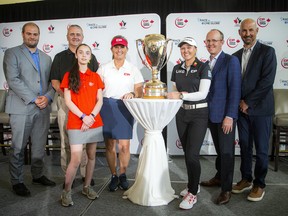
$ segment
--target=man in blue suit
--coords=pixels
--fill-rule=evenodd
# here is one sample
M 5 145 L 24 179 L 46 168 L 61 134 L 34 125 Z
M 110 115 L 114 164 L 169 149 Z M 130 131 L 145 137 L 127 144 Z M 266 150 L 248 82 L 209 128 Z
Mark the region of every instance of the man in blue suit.
M 216 169 L 217 171 L 215 175 L 212 179 L 199 183 L 203 186 L 221 186 L 221 192 L 216 200 L 216 204 L 225 204 L 229 202 L 232 188 L 234 171 L 235 133 L 236 122 L 238 117 L 238 108 L 240 100 L 241 90 L 241 69 L 239 61 L 235 56 L 228 55 L 221 50 L 224 43 L 224 35 L 219 29 L 211 29 L 206 36 L 206 47 L 210 55 L 209 63 L 212 73 L 212 80 L 208 97 L 209 116 L 209 120 L 208 124 L 212 137 L 217 154 L 216 163 Z
M 269 141 L 271 133 L 272 122 L 272 118 L 274 114 L 274 108 L 273 85 L 275 77 L 277 65 L 275 50 L 271 47 L 260 43 L 256 38 L 258 31 L 257 23 L 252 19 L 249 18 L 242 21 L 240 27 L 239 32 L 245 47 L 233 54 L 238 58 L 241 63 L 242 69 L 242 84 L 241 99 L 239 107 L 240 111 L 239 118 L 237 123 L 238 127 L 241 152 L 241 165 L 240 169 L 242 178 L 232 189 L 232 193 L 239 193 L 252 188 L 247 198 L 250 201 L 259 201 L 263 199 L 265 192 L 265 179 L 268 169 L 268 165 L 269 157 L 268 153 L 269 149 Z M 252 175 L 253 142 L 255 144 L 256 156 L 256 162 L 254 170 L 254 181 Z M 252 186 L 252 179 L 253 181 L 253 189 Z
M 51 64 L 51 58 L 46 54 L 38 49 L 37 45 L 39 41 L 40 33 L 39 27 L 35 23 L 29 22 L 24 25 L 22 29 L 23 44 L 6 50 L 4 57 L 3 64 L 4 73 L 9 86 L 8 97 L 7 95 L 5 111 L 9 113 L 12 132 L 12 141 L 10 161 L 10 168 L 11 181 L 15 194 L 22 196 L 29 196 L 30 192 L 24 183 L 24 150 L 27 144 L 27 141 L 30 135 L 32 141 L 31 150 L 31 171 L 33 179 L 32 183 L 48 186 L 54 186 L 56 183 L 48 179 L 44 174 L 44 165 L 45 149 L 50 121 L 50 115 L 51 109 L 50 105 L 55 92 L 49 80 Z

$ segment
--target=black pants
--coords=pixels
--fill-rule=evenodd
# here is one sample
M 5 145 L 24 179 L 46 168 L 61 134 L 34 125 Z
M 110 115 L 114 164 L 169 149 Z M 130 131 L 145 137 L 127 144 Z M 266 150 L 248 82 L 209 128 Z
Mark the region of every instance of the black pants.
M 209 121 L 209 128 L 210 130 L 217 155 L 215 166 L 217 171 L 215 178 L 221 180 L 221 187 L 222 191 L 226 192 L 232 190 L 233 177 L 234 173 L 234 164 L 235 144 L 234 146 L 235 138 L 235 130 L 236 124 L 237 123 L 233 122 L 233 131 L 227 134 L 224 134 L 222 127 L 222 122 L 220 123 L 213 123 Z
M 202 108 L 189 110 L 185 110 L 181 107 L 176 116 L 176 124 L 179 137 L 183 148 L 188 177 L 188 188 L 189 192 L 195 195 L 197 194 L 198 186 L 200 178 L 201 170 L 200 162 L 199 157 L 200 150 L 207 130 L 208 118 L 208 108 Z

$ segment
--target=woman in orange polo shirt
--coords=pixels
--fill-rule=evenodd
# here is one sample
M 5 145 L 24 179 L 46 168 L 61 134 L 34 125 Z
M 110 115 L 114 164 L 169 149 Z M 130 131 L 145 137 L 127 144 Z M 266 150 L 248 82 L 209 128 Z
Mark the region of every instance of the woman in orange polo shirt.
M 66 171 L 65 182 L 65 187 L 61 196 L 62 206 L 70 206 L 74 204 L 71 195 L 71 187 L 81 161 L 83 147 L 81 145 L 86 144 L 86 150 L 88 158 L 88 162 L 86 168 L 86 175 L 83 187 L 82 194 L 86 195 L 89 199 L 96 199 L 98 196 L 96 192 L 89 186 L 92 178 L 95 164 L 96 146 L 97 142 L 103 141 L 102 129 L 103 123 L 99 113 L 103 103 L 102 90 L 104 89 L 104 85 L 100 77 L 97 73 L 93 73 L 87 66 L 92 54 L 91 48 L 85 44 L 80 44 L 76 50 L 75 54 L 77 61 L 70 72 L 66 72 L 60 86 L 64 91 L 65 103 L 69 109 L 67 127 L 68 135 L 71 151 L 71 160 Z

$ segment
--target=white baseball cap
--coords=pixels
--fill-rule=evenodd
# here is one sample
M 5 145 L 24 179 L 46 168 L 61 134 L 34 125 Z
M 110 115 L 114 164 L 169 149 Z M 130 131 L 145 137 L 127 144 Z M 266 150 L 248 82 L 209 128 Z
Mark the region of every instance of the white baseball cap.
M 189 44 L 189 45 L 197 47 L 197 44 L 195 40 L 191 37 L 184 37 L 186 38 L 182 39 L 178 45 L 178 47 L 180 47 L 185 43 Z

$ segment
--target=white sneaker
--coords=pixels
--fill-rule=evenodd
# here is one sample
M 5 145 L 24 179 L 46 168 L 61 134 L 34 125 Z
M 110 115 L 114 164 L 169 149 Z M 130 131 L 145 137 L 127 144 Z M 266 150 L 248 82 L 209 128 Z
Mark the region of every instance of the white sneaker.
M 99 197 L 99 195 L 89 186 L 85 187 L 83 187 L 82 194 L 87 196 L 87 198 L 93 200 Z
M 182 209 L 191 209 L 196 202 L 197 204 L 197 196 L 192 194 L 188 192 L 184 198 L 183 199 L 179 206 Z
M 186 188 L 180 192 L 180 196 L 184 197 L 184 195 L 185 197 L 188 192 L 188 188 Z M 198 185 L 198 189 L 197 194 L 200 193 L 200 185 Z
M 69 207 L 67 206 L 72 206 L 74 204 L 71 196 L 71 190 L 67 192 L 64 190 L 63 189 L 61 196 L 61 202 L 62 206 Z

